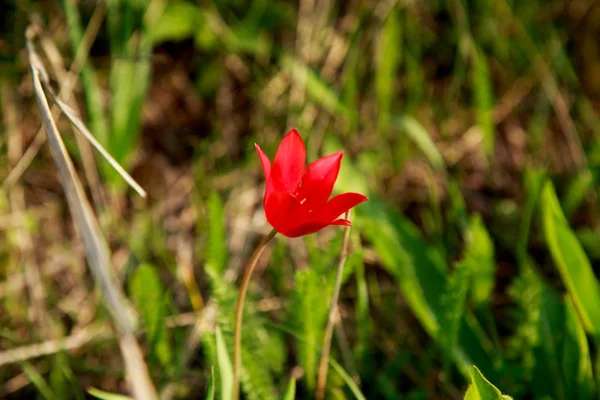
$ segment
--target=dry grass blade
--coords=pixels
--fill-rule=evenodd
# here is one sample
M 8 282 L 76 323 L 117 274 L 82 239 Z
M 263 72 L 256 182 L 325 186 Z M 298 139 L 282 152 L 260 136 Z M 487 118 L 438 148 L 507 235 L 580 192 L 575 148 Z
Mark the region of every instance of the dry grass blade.
M 106 202 L 98 169 L 91 144 L 85 138 L 75 135 L 77 145 L 81 158 L 83 172 L 89 186 L 92 200 L 97 210 L 102 210 Z M 64 61 L 57 46 L 49 35 L 42 35 L 40 44 L 46 56 L 52 70 L 61 88 L 64 84 L 69 74 L 66 69 Z M 66 102 L 79 114 L 76 101 Z
M 48 81 L 46 72 L 35 50 L 31 41 L 34 35 L 33 29 L 29 28 L 26 33 L 27 48 L 34 87 L 34 92 L 53 157 L 62 181 L 70 211 L 83 242 L 89 263 L 97 284 L 101 291 L 106 306 L 111 314 L 119 335 L 119 343 L 133 394 L 136 399 L 157 399 L 156 391 L 152 383 L 138 343 L 135 337 L 135 316 L 119 286 L 110 263 L 109 250 L 75 170 L 52 116 L 50 108 L 44 92 L 42 81 Z
M 62 84 L 59 95 L 67 99 L 72 95 L 78 75 L 89 54 L 89 50 L 101 26 L 106 10 L 103 2 L 98 2 L 91 17 L 82 41 L 82 45 L 77 50 L 75 58 L 67 75 Z M 42 134 L 42 127 L 40 127 L 31 143 L 19 161 L 10 172 L 2 184 L 4 189 L 12 187 L 25 171 L 31 163 L 44 143 L 46 136 Z
M 338 300 L 341 287 L 344 268 L 348 253 L 350 228 L 348 225 L 345 229 L 344 234 L 340 258 L 337 271 L 333 294 L 332 295 L 329 313 L 324 336 L 321 358 L 319 363 L 316 393 L 316 399 L 323 399 L 325 394 L 325 390 L 327 379 L 332 335 L 338 309 Z M 350 221 L 350 211 L 347 211 L 344 218 Z
M 146 197 L 146 192 L 104 148 L 94 137 L 74 110 L 64 102 L 57 97 L 52 90 L 46 80 L 41 80 L 46 95 L 52 99 L 53 101 L 67 117 L 77 129 L 91 144 L 122 177 L 141 197 Z
M 0 367 L 7 365 L 29 361 L 38 358 L 55 354 L 61 351 L 70 351 L 79 349 L 89 344 L 115 340 L 115 332 L 107 323 L 94 323 L 79 330 L 69 336 L 21 346 L 0 352 Z M 194 313 L 185 313 L 171 316 L 166 319 L 166 327 L 173 328 L 194 325 L 198 325 L 197 333 L 200 337 L 204 332 L 213 332 L 215 327 L 216 310 L 216 306 L 212 305 L 200 314 Z M 143 333 L 143 330 L 138 330 L 137 335 Z
M 41 343 L 37 343 L 8 350 L 0 353 L 0 366 L 27 361 L 31 359 L 54 354 L 60 351 L 71 350 L 77 349 L 92 341 L 98 341 L 103 339 L 112 337 L 112 331 L 108 325 L 93 325 L 85 328 L 70 336 L 64 338 L 49 340 Z

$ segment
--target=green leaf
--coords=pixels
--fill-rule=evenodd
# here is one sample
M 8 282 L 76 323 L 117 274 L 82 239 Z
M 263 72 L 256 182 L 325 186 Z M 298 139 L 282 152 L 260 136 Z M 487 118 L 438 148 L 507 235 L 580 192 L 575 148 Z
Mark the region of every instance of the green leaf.
M 519 302 L 525 316 L 525 321 L 520 322 L 513 343 L 518 340 L 516 351 L 520 357 L 516 360 L 532 378 L 529 385 L 534 398 L 551 398 L 556 400 L 583 399 L 591 399 L 594 385 L 593 381 L 589 348 L 583 327 L 571 300 L 567 296 L 564 301 L 547 284 L 529 261 L 522 266 L 522 270 L 518 278 L 512 283 L 510 291 L 512 297 Z
M 102 144 L 108 146 L 109 122 L 105 115 L 103 95 L 97 74 L 90 62 L 86 60 L 81 70 L 81 79 L 86 105 L 86 109 L 89 119 L 90 129 Z M 67 20 L 67 26 L 71 45 L 74 54 L 82 44 L 84 35 L 80 16 L 76 0 L 63 0 L 64 9 Z
M 415 144 L 425 155 L 434 168 L 439 169 L 444 169 L 445 165 L 444 161 L 427 130 L 414 117 L 406 115 L 408 116 L 400 116 L 393 121 L 395 125 L 409 136 L 409 137 Z
M 441 300 L 443 311 L 440 321 L 439 340 L 443 348 L 447 355 L 451 355 L 453 350 L 457 344 L 458 334 L 462 317 L 465 313 L 466 299 L 469 287 L 470 273 L 471 272 L 466 264 L 463 262 L 457 264 L 454 272 L 448 280 Z
M 291 309 L 293 315 L 292 320 L 301 336 L 303 340 L 298 343 L 298 356 L 300 364 L 304 370 L 306 382 L 309 389 L 314 389 L 316 382 L 317 367 L 319 350 L 322 343 L 323 330 L 327 319 L 328 309 L 328 302 L 323 300 L 329 298 L 330 291 L 326 282 L 323 281 L 322 276 L 315 268 L 309 268 L 297 272 L 295 276 L 295 288 L 294 299 Z
M 207 393 L 206 400 L 214 400 L 215 396 L 214 374 L 214 367 L 211 367 L 210 376 L 207 389 Z
M 472 274 L 473 284 L 471 288 L 472 297 L 475 302 L 479 304 L 487 302 L 495 284 L 495 276 L 496 266 L 494 258 L 494 250 L 493 243 L 484 225 L 482 220 L 478 215 L 471 219 L 466 235 L 466 254 L 465 261 Z
M 133 400 L 133 398 L 131 397 L 119 394 L 112 393 L 104 391 L 94 388 L 89 388 L 88 393 L 96 398 L 103 400 Z
M 493 155 L 494 147 L 495 130 L 492 111 L 494 106 L 493 101 L 493 93 L 491 81 L 486 59 L 482 51 L 473 43 L 473 58 L 472 85 L 474 92 L 474 97 L 477 115 L 477 121 L 482 132 L 484 149 L 489 158 Z
M 379 132 L 388 132 L 392 107 L 392 102 L 396 94 L 395 85 L 397 77 L 397 71 L 401 60 L 402 50 L 402 28 L 395 6 L 390 12 L 384 22 L 378 37 L 375 58 L 375 88 L 377 99 L 379 123 Z
M 233 370 L 227 349 L 220 329 L 217 326 L 216 331 L 216 346 L 218 363 L 221 382 L 221 395 L 223 400 L 227 400 L 231 399 L 233 380 Z
M 292 79 L 296 81 L 297 83 L 306 87 L 306 91 L 309 97 L 316 103 L 322 106 L 332 114 L 336 114 L 349 119 L 350 110 L 340 100 L 338 95 L 314 70 L 294 59 L 287 56 L 283 58 L 283 66 L 284 70 L 291 74 Z
M 584 399 L 593 399 L 594 386 L 592 366 L 588 341 L 572 301 L 568 296 L 565 300 L 566 305 L 565 326 L 565 340 L 562 355 L 562 370 L 567 386 L 567 393 L 571 398 Z
M 225 227 L 225 219 L 222 201 L 217 193 L 212 193 L 209 198 L 207 203 L 208 213 L 208 240 L 206 254 L 206 266 L 207 272 L 216 275 L 221 275 L 225 268 L 227 263 L 227 239 Z
M 284 395 L 283 400 L 293 400 L 295 399 L 296 387 L 296 380 L 295 378 L 291 378 L 287 388 Z
M 256 311 L 251 289 L 245 304 L 242 340 L 242 366 L 240 378 L 245 397 L 250 400 L 263 400 L 275 399 L 277 391 L 274 380 L 282 369 L 286 356 L 284 344 L 280 336 L 273 331 L 265 328 L 265 324 Z M 233 346 L 233 339 L 229 333 L 232 331 L 237 294 L 236 289 L 219 276 L 216 280 L 210 277 L 211 285 L 213 289 L 213 299 L 218 306 L 217 320 L 221 331 L 220 350 L 216 338 L 211 335 L 206 335 L 203 340 L 208 360 L 210 364 L 219 366 L 216 375 L 222 383 L 221 374 L 226 373 L 225 380 L 231 382 L 232 373 L 226 349 Z M 224 370 L 220 367 L 223 363 Z
M 27 362 L 21 363 L 21 368 L 29 380 L 35 387 L 41 396 L 47 400 L 52 400 L 56 398 L 56 397 L 48 384 L 44 378 L 34 366 Z
M 565 389 L 565 384 L 560 366 L 562 351 L 562 335 L 558 334 L 564 327 L 564 309 L 557 295 L 542 281 L 540 276 L 536 274 L 527 279 L 530 288 L 539 293 L 524 306 L 538 308 L 539 319 L 537 331 L 538 342 L 534 354 L 536 363 L 533 373 L 532 388 L 534 393 L 540 398 L 547 396 L 560 400 L 568 399 Z
M 72 374 L 72 371 L 69 365 L 68 358 L 68 353 L 64 351 L 60 351 L 52 357 L 52 366 L 50 372 L 49 381 L 52 392 L 56 395 L 55 400 L 60 400 L 70 398 L 69 392 L 72 388 L 69 384 L 67 376 Z
M 362 393 L 356 384 L 352 379 L 346 372 L 341 365 L 339 365 L 334 359 L 330 359 L 329 363 L 333 368 L 339 375 L 350 389 L 357 400 L 366 400 L 366 397 Z
M 371 316 L 369 293 L 365 271 L 364 258 L 363 254 L 356 250 L 357 247 L 360 248 L 360 241 L 356 233 L 356 240 L 352 242 L 355 253 L 358 255 L 355 271 L 356 290 L 357 294 L 355 315 L 356 319 L 356 343 L 354 347 L 355 359 L 359 365 L 370 349 L 372 341 L 373 323 Z
M 356 168 L 348 158 L 344 157 L 338 176 L 336 183 L 336 192 L 340 193 L 343 192 L 354 192 L 368 195 L 369 191 L 369 186 L 364 174 L 357 168 Z M 341 144 L 337 139 L 332 136 L 325 138 L 324 149 L 325 154 L 330 154 L 343 149 Z
M 578 172 L 570 181 L 565 191 L 565 195 L 562 201 L 563 209 L 564 213 L 568 216 L 573 214 L 584 202 L 590 192 L 594 187 L 594 178 L 590 169 L 585 169 Z
M 552 184 L 548 182 L 545 186 L 542 195 L 542 214 L 546 241 L 562 279 L 569 292 L 582 319 L 586 330 L 593 334 L 598 334 L 600 329 L 600 288 L 596 279 L 590 263 L 583 250 L 576 236 L 572 231 L 562 211 Z
M 202 11 L 198 6 L 190 2 L 178 1 L 170 1 L 167 5 L 158 21 L 150 32 L 154 44 L 156 45 L 166 41 L 179 41 L 193 36 L 200 25 L 206 24 Z
M 484 377 L 476 366 L 471 366 L 469 371 L 471 379 L 471 384 L 465 396 L 464 400 L 511 400 L 511 396 L 504 395 L 492 384 Z
M 519 237 L 517 241 L 516 252 L 518 261 L 522 266 L 526 261 L 530 227 L 533 215 L 543 189 L 546 176 L 545 170 L 538 171 L 531 169 L 525 169 L 525 187 L 527 195 L 526 203 L 522 215 L 521 224 L 519 230 Z
M 112 62 L 110 70 L 110 95 L 111 103 L 109 109 L 111 123 L 107 148 L 109 152 L 121 165 L 125 166 L 135 148 L 140 134 L 141 114 L 144 100 L 149 84 L 151 72 L 151 64 L 152 42 L 151 33 L 154 28 L 152 18 L 143 18 L 143 14 L 135 10 L 130 2 L 124 2 L 120 5 L 116 2 L 110 1 L 108 5 L 106 23 L 108 28 L 110 49 Z M 110 178 L 116 175 L 111 169 L 106 172 Z M 141 25 L 141 29 L 136 28 Z
M 168 330 L 165 322 L 168 311 L 165 294 L 161 280 L 155 268 L 147 264 L 142 264 L 135 271 L 128 286 L 137 308 L 141 313 L 143 324 L 147 328 L 146 337 L 151 346 L 151 357 L 157 360 L 163 368 L 167 370 L 171 369 L 173 356 L 171 349 Z

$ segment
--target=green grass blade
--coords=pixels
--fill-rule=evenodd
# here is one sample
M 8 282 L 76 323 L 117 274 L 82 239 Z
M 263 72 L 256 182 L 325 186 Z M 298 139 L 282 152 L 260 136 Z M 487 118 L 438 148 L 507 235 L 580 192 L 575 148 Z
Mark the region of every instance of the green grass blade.
M 198 29 L 197 24 L 206 24 L 206 20 L 200 7 L 192 3 L 177 1 L 170 1 L 167 5 L 158 21 L 149 34 L 154 45 L 169 41 L 180 41 L 194 36 Z
M 350 389 L 354 396 L 358 400 L 366 400 L 366 397 L 362 393 L 356 384 L 352 379 L 346 372 L 341 365 L 339 365 L 334 359 L 330 359 L 329 363 L 333 368 L 339 375 Z
M 470 271 L 468 266 L 463 262 L 457 264 L 454 272 L 449 278 L 441 298 L 442 308 L 439 331 L 439 341 L 446 355 L 446 360 L 450 360 L 454 349 L 457 345 L 458 335 L 462 317 L 465 312 L 467 295 L 470 284 Z
M 378 36 L 375 60 L 375 90 L 377 99 L 378 113 L 378 131 L 387 136 L 390 124 L 393 100 L 396 95 L 395 85 L 397 78 L 397 72 L 401 61 L 402 49 L 402 28 L 399 19 L 398 13 L 395 6 L 390 12 L 384 22 Z
M 322 279 L 322 274 L 318 272 L 313 268 L 298 271 L 295 276 L 295 286 L 294 301 L 291 308 L 293 316 L 293 322 L 300 333 L 304 341 L 298 343 L 298 356 L 300 364 L 304 370 L 305 380 L 309 389 L 314 389 L 316 382 L 318 355 L 318 350 L 322 343 L 323 330 L 327 319 L 328 305 L 327 301 L 322 300 L 327 297 L 330 292 L 325 286 Z
M 495 278 L 496 266 L 494 256 L 494 248 L 492 240 L 481 218 L 477 216 L 472 218 L 467 231 L 465 261 L 472 275 L 473 282 L 471 290 L 473 300 L 479 305 L 487 303 L 495 284 Z
M 56 398 L 52 390 L 42 375 L 38 372 L 36 368 L 29 363 L 25 362 L 21 364 L 22 370 L 29 380 L 35 387 L 40 395 L 47 400 L 52 400 Z
M 146 25 L 147 21 L 142 19 L 140 10 L 136 9 L 134 2 L 124 2 L 112 0 L 108 2 L 107 23 L 109 30 L 109 34 L 112 62 L 110 74 L 111 108 L 111 128 L 108 146 L 111 153 L 120 164 L 125 166 L 136 145 L 138 139 L 141 120 L 141 110 L 150 79 L 150 57 L 152 49 L 152 42 L 149 31 L 152 27 Z M 132 40 L 135 33 L 139 35 L 138 40 Z M 133 47 L 134 42 L 139 45 Z
M 215 381 L 214 374 L 214 369 L 215 368 L 211 367 L 210 376 L 207 389 L 207 393 L 206 400 L 214 400 L 215 396 L 215 388 L 214 379 Z
M 566 296 L 565 300 L 566 306 L 564 333 L 565 331 L 565 340 L 562 353 L 562 371 L 567 387 L 567 392 L 571 398 L 575 398 L 583 400 L 593 399 L 594 387 L 592 364 L 590 356 L 590 349 L 586 335 L 572 300 Z
M 131 397 L 119 394 L 112 393 L 104 391 L 94 388 L 90 388 L 88 391 L 89 394 L 94 397 L 101 400 L 133 400 L 133 398 Z
M 445 169 L 445 162 L 426 129 L 416 119 L 411 116 L 402 116 L 394 119 L 394 124 L 401 130 L 408 135 L 408 136 L 425 155 L 434 168 L 439 169 Z
M 211 274 L 220 275 L 224 270 L 227 263 L 227 240 L 225 228 L 225 219 L 222 201 L 217 193 L 212 193 L 209 198 L 207 203 L 208 213 L 208 241 L 206 251 L 206 262 L 205 267 Z
M 151 347 L 151 361 L 156 361 L 167 374 L 172 373 L 171 368 L 174 357 L 172 353 L 169 334 L 166 324 L 166 319 L 168 311 L 168 305 L 161 279 L 158 274 L 155 268 L 147 264 L 143 264 L 136 269 L 130 281 L 129 288 L 137 309 L 141 312 L 142 321 L 147 330 L 146 337 Z
M 295 378 L 291 378 L 287 388 L 283 397 L 283 400 L 293 400 L 295 399 L 296 391 L 296 380 Z
M 571 229 L 561 209 L 557 196 L 551 183 L 547 181 L 542 194 L 542 214 L 545 238 L 553 259 L 564 283 L 573 299 L 575 305 L 582 318 L 585 329 L 592 334 L 597 335 L 600 330 L 600 287 L 587 257 L 575 234 Z
M 527 199 L 522 214 L 523 216 L 519 230 L 519 238 L 517 241 L 516 253 L 519 264 L 524 265 L 527 258 L 527 249 L 528 245 L 530 228 L 533 215 L 541 195 L 546 176 L 545 171 L 536 171 L 531 169 L 527 169 L 524 174 L 525 182 L 525 190 L 527 194 Z
M 345 104 L 342 103 L 338 95 L 314 70 L 290 57 L 284 57 L 282 62 L 284 70 L 291 74 L 292 79 L 306 86 L 306 91 L 309 97 L 316 103 L 322 106 L 333 115 L 338 115 L 348 119 L 350 115 L 350 111 Z
M 104 103 L 101 89 L 96 72 L 90 63 L 86 61 L 83 66 L 81 72 L 81 78 L 87 110 L 90 119 L 89 124 L 99 142 L 106 146 L 108 143 L 108 120 L 105 114 Z M 77 49 L 81 46 L 83 38 L 83 30 L 81 25 L 81 21 L 78 9 L 74 0 L 63 0 L 70 42 L 73 49 Z
M 495 129 L 492 112 L 494 107 L 493 100 L 493 92 L 490 75 L 485 56 L 481 50 L 473 43 L 473 61 L 472 82 L 474 94 L 474 99 L 477 116 L 477 122 L 483 134 L 483 144 L 485 152 L 490 158 L 493 154 L 494 148 Z
M 511 400 L 511 396 L 504 395 L 491 383 L 486 379 L 476 366 L 472 366 L 470 369 L 471 383 L 464 400 Z
M 233 380 L 233 370 L 228 352 L 220 329 L 217 326 L 216 331 L 216 343 L 217 357 L 221 382 L 221 395 L 223 400 L 227 400 L 231 399 Z

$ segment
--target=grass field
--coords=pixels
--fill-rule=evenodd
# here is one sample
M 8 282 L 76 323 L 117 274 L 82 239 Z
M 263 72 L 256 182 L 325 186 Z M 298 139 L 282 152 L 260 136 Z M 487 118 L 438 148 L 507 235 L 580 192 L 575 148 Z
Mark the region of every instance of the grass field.
M 590 0 L 427 0 L 296 0 L 104 0 L 17 0 L 0 4 L 0 177 L 0 399 L 44 399 L 152 399 L 231 399 L 234 313 L 241 275 L 257 244 L 271 230 L 263 209 L 265 181 L 254 143 L 273 159 L 281 139 L 294 127 L 305 141 L 308 163 L 339 150 L 345 151 L 334 193 L 354 191 L 370 198 L 355 208 L 333 332 L 325 392 L 326 399 L 503 399 L 501 392 L 515 399 L 597 399 L 600 394 L 600 201 L 600 3 Z M 345 229 L 334 225 L 298 239 L 277 235 L 267 248 L 251 280 L 243 321 L 242 360 L 242 399 L 313 399 L 319 386 L 319 366 Z M 87 129 L 142 189 L 136 190 L 78 131 Z M 41 123 L 51 119 L 40 98 L 49 100 L 57 130 Z

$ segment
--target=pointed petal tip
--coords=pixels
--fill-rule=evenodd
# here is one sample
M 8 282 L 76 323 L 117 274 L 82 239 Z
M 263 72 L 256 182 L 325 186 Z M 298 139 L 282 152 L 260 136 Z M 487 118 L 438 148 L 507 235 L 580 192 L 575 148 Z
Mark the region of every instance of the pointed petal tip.
M 330 156 L 334 157 L 340 160 L 340 163 L 344 155 L 344 150 L 339 150 L 339 151 L 332 153 Z
M 272 168 L 273 182 L 282 190 L 289 193 L 294 193 L 301 179 L 306 160 L 306 152 L 305 145 L 301 137 L 297 131 L 293 129 L 281 140 L 273 161 Z
M 336 220 L 331 223 L 333 225 L 345 226 L 349 227 L 353 226 L 351 222 L 348 220 L 341 218 Z
M 352 192 L 347 192 L 347 193 L 357 197 L 355 197 L 357 203 L 355 204 L 357 205 L 369 200 L 370 199 L 366 196 L 360 193 Z
M 286 142 L 289 143 L 293 143 L 294 147 L 297 149 L 301 149 L 305 151 L 304 149 L 305 145 L 301 135 L 300 134 L 295 128 L 293 128 L 282 138 L 282 143 Z
M 291 136 L 299 140 L 304 146 L 304 142 L 301 135 L 297 129 L 293 128 L 291 128 L 287 134 L 284 136 Z
M 259 156 L 263 170 L 265 178 L 268 184 L 271 172 L 271 163 L 268 157 L 262 150 L 259 145 L 255 143 L 255 148 Z

